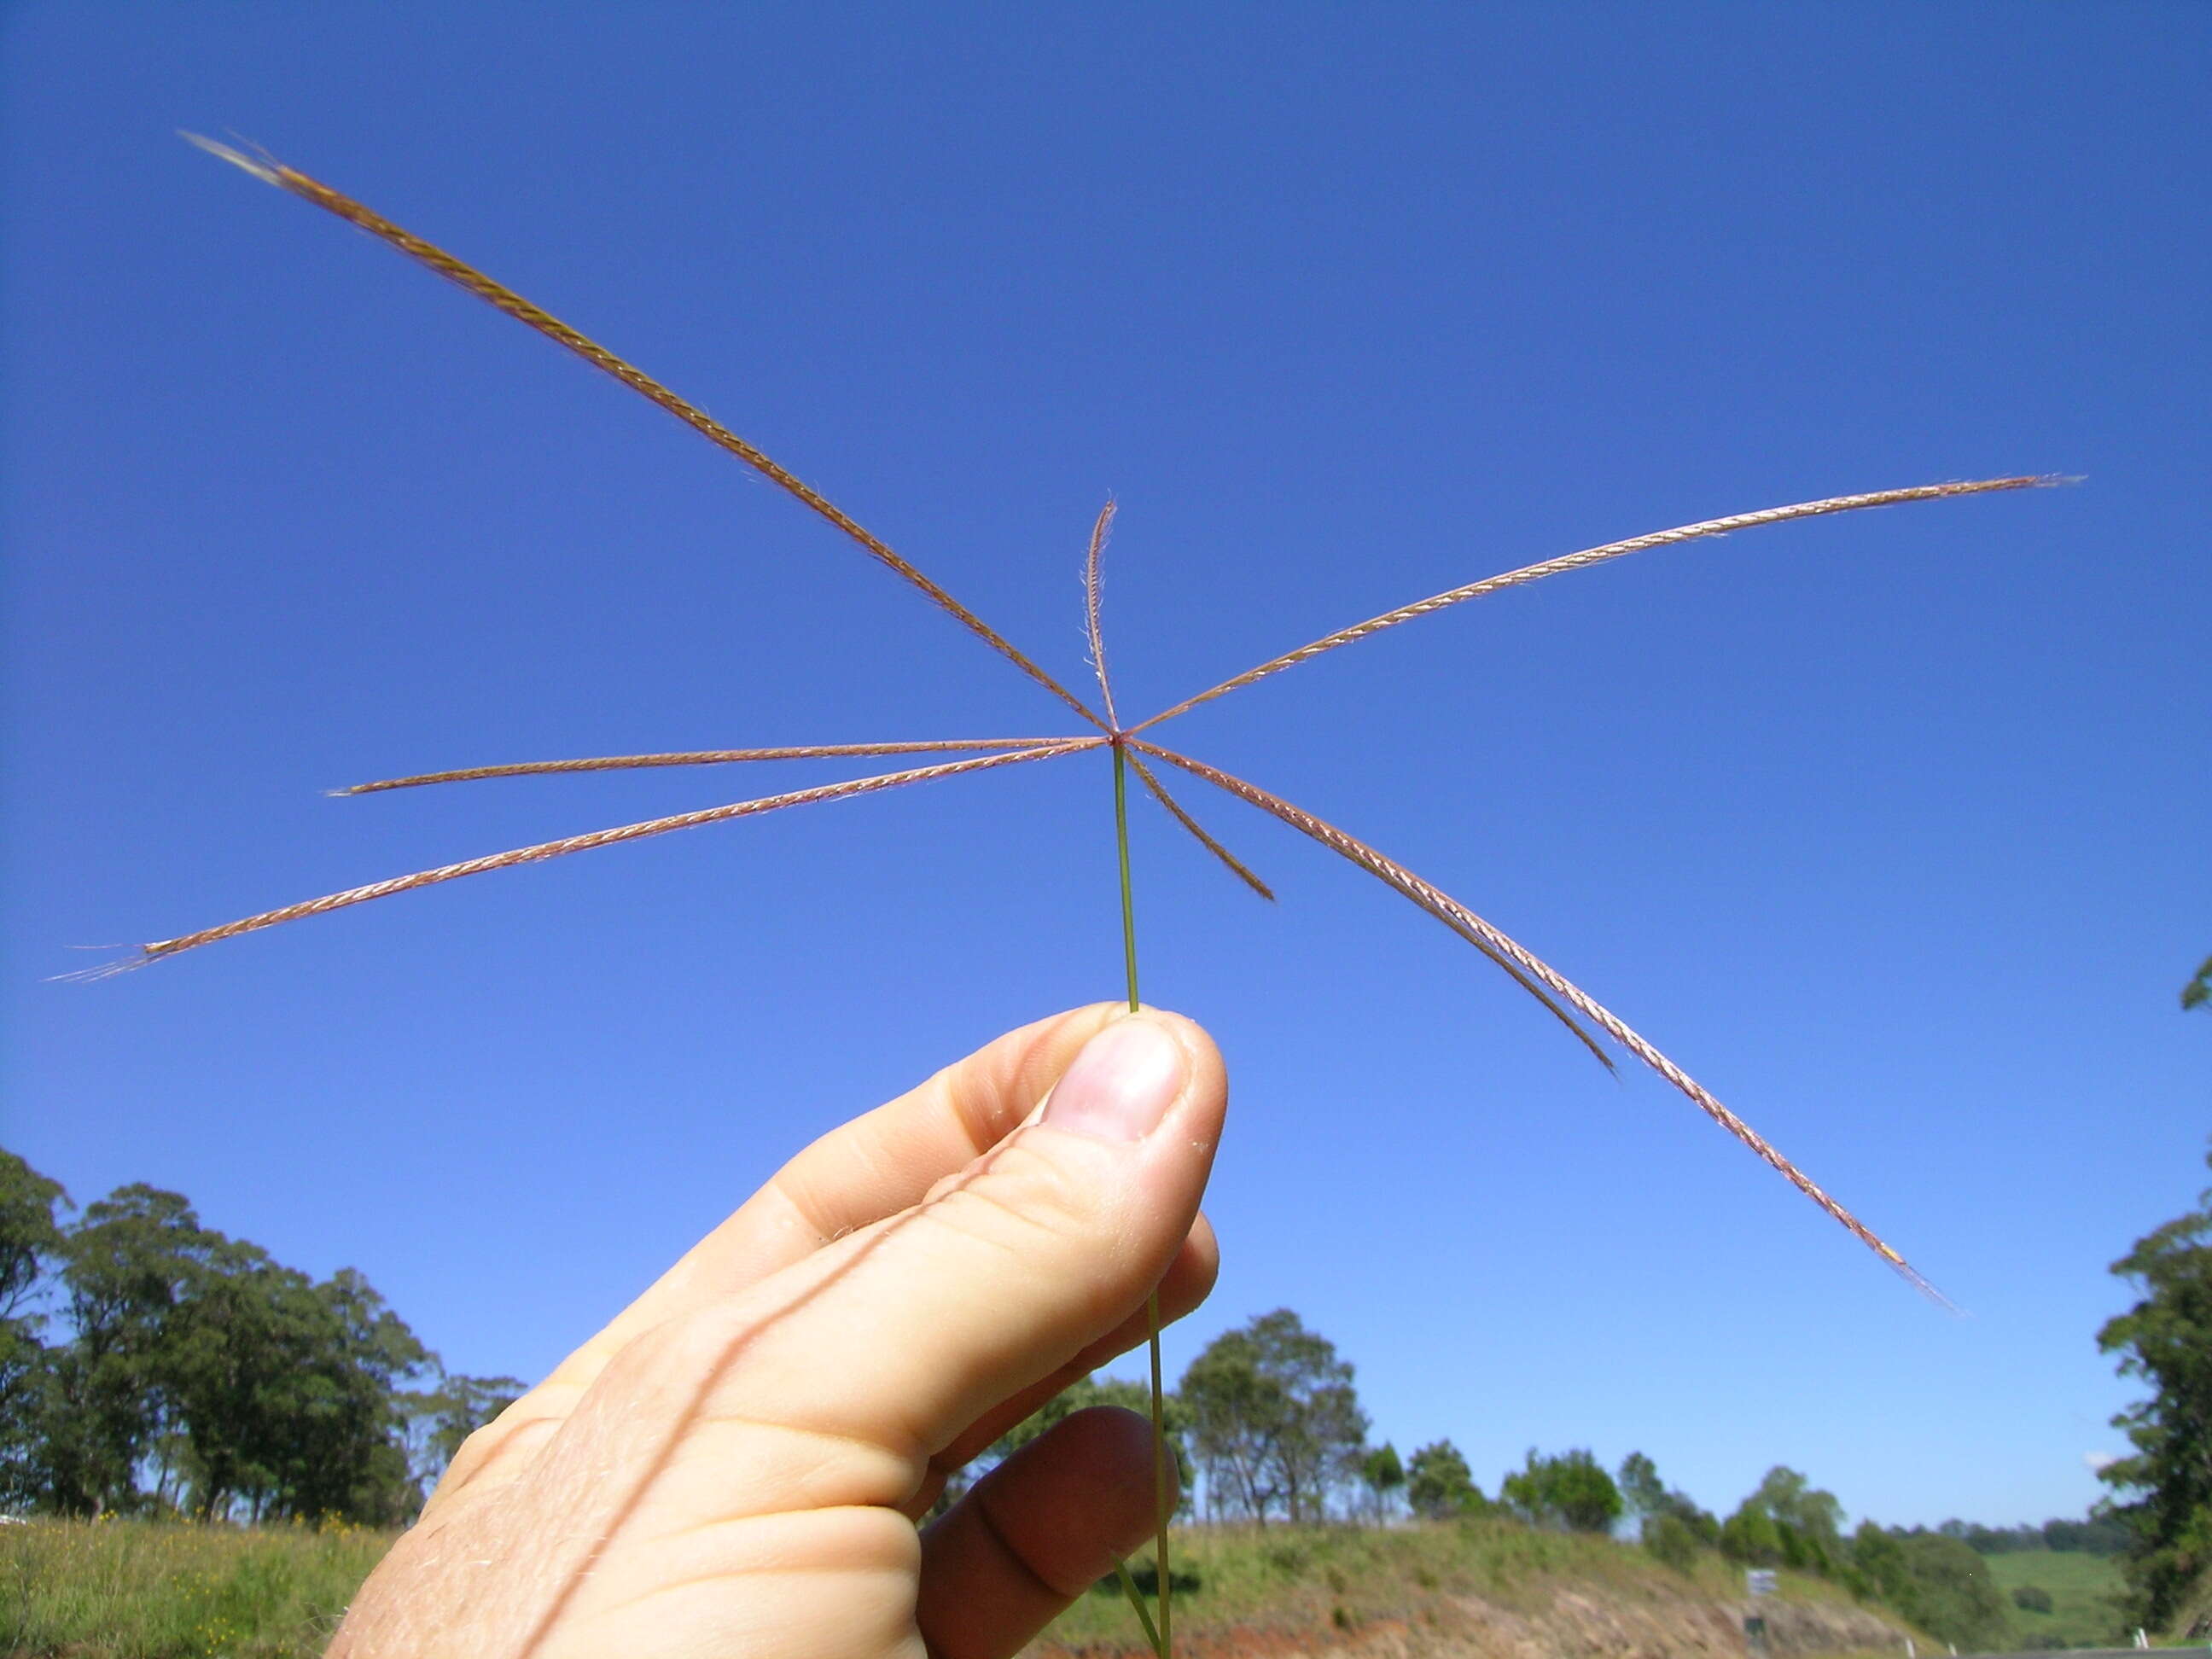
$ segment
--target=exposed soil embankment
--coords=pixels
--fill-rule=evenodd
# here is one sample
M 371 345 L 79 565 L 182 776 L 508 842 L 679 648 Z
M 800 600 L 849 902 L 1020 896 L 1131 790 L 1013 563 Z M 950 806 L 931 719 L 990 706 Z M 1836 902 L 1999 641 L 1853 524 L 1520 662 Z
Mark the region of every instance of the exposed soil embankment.
M 1743 1659 L 1746 1649 L 1740 1606 L 1686 1595 L 1677 1601 L 1624 1603 L 1564 1590 L 1540 1613 L 1519 1612 L 1474 1596 L 1443 1596 L 1408 1616 L 1300 1629 L 1269 1625 L 1237 1625 L 1177 1637 L 1176 1651 L 1188 1659 Z M 1905 1632 L 1871 1611 L 1850 1606 L 1770 1604 L 1767 1609 L 1769 1649 L 1779 1659 L 1883 1651 L 1903 1656 Z M 1061 1654 L 1079 1659 L 1145 1655 L 1143 1644 L 1080 1643 L 1065 1646 L 1048 1642 L 1030 1650 L 1040 1659 Z
M 1303 1560 L 1279 1546 L 1262 1546 L 1257 1559 L 1276 1564 L 1266 1576 L 1249 1571 L 1243 1549 L 1216 1556 L 1214 1580 L 1178 1603 L 1175 1644 L 1179 1659 L 1743 1659 L 1746 1648 L 1740 1572 L 1712 1558 L 1691 1577 L 1663 1568 L 1634 1548 L 1597 1540 L 1555 1540 L 1469 1528 L 1455 1536 L 1441 1528 L 1425 1534 L 1306 1545 Z M 1759 1604 L 1774 1659 L 1880 1654 L 1904 1659 L 1909 1629 L 1889 1614 L 1851 1601 L 1828 1584 L 1785 1576 L 1783 1595 Z M 1101 1602 L 1052 1630 L 1029 1650 L 1033 1659 L 1150 1659 L 1127 1607 Z M 1920 1637 L 1921 1655 L 1940 1656 L 1943 1647 Z

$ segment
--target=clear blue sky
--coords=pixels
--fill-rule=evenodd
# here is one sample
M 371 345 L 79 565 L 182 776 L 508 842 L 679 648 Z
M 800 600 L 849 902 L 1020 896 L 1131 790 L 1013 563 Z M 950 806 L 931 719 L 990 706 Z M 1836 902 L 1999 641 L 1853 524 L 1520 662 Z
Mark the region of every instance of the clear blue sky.
M 317 1272 L 358 1266 L 457 1370 L 539 1373 L 805 1139 L 1013 1024 L 1119 988 L 1106 769 L 1092 757 L 709 830 L 464 883 L 254 936 L 89 988 L 45 983 L 86 945 L 161 937 L 422 865 L 837 775 L 823 766 L 525 781 L 341 802 L 324 787 L 422 768 L 647 749 L 1058 731 L 1056 705 L 773 489 L 622 390 L 356 233 L 178 143 L 173 128 L 238 132 L 466 256 L 668 380 L 834 496 L 1066 677 L 1082 673 L 1077 566 L 1092 513 L 1118 493 L 1108 624 L 1126 704 L 1163 704 L 1346 621 L 1540 556 L 1688 520 L 1832 493 L 2002 472 L 2083 474 L 2081 488 L 1893 510 L 1649 555 L 1429 618 L 1193 714 L 1184 743 L 1370 838 L 1519 935 L 1657 1040 L 1904 1249 L 1971 1316 L 1930 1307 L 1655 1079 L 1610 1080 L 1475 955 L 1361 874 L 1231 801 L 1190 800 L 1283 894 L 1256 903 L 1147 809 L 1135 849 L 1147 994 L 1206 1021 L 1231 1057 L 1237 1100 L 1212 1203 L 1227 1259 L 1215 1301 L 1170 1340 L 1170 1364 L 1250 1314 L 1289 1304 L 1352 1358 L 1379 1437 L 1457 1440 L 1487 1486 L 1529 1446 L 1650 1452 L 1667 1478 L 1722 1508 L 1784 1461 L 1885 1522 L 2079 1513 L 2129 1391 L 2093 1345 L 2125 1294 L 2105 1267 L 2203 1185 L 2212 1026 L 2174 996 L 2212 940 L 2205 199 L 2212 13 L 2197 5 L 969 8 L 30 5 L 6 21 L 4 533 L 9 554 L 6 1141 L 87 1200 L 127 1180 L 183 1190 L 213 1223 Z

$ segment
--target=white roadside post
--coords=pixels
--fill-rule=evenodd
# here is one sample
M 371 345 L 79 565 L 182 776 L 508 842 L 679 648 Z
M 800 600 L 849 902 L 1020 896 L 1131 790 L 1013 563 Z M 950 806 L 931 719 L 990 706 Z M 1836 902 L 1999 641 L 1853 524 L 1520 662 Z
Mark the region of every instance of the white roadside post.
M 1769 1651 L 1768 1635 L 1765 1619 L 1757 1609 L 1763 1600 L 1775 1594 L 1778 1577 L 1772 1569 L 1751 1568 L 1746 1573 L 1747 1591 L 1751 1602 L 1751 1610 L 1747 1613 L 1744 1626 L 1747 1651 L 1755 1656 L 1765 1656 Z

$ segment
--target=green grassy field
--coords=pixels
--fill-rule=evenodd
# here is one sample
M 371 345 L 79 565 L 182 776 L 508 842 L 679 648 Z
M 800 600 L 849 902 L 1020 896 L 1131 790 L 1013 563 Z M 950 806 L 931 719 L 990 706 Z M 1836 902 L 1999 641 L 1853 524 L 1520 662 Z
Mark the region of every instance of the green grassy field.
M 2118 1565 L 2113 1559 L 2076 1553 L 2036 1551 L 1995 1554 L 1984 1559 L 1992 1577 L 2009 1601 L 2014 1589 L 2032 1585 L 2049 1592 L 2054 1607 L 2049 1614 L 2009 1607 L 2010 1614 L 2022 1648 L 2125 1644 L 2132 1632 L 2124 1629 L 2117 1600 L 2125 1588 Z
M 392 1534 L 343 1527 L 252 1531 L 171 1523 L 36 1522 L 0 1528 L 0 1655 L 13 1659 L 312 1659 L 321 1653 L 345 1604 L 392 1541 Z

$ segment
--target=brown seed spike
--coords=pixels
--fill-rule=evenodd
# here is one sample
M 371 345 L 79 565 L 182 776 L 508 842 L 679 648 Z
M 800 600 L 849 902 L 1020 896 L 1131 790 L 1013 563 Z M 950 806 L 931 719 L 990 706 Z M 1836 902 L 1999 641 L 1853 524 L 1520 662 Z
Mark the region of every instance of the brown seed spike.
M 451 770 L 371 781 L 329 792 L 333 796 L 353 796 L 439 783 L 516 776 L 584 773 L 606 770 L 832 757 L 866 757 L 904 754 L 1030 748 L 1090 739 L 1038 737 L 963 740 L 929 740 L 644 754 L 517 763 Z
M 1263 809 L 1367 871 L 1485 950 L 1493 961 L 1510 963 L 1553 991 L 1654 1070 L 1917 1287 L 1940 1303 L 1947 1301 L 1893 1249 L 1679 1066 L 1582 989 L 1472 911 L 1403 866 L 1337 827 L 1248 782 L 1187 757 L 1139 741 L 1136 745 Z
M 1127 757 L 1140 780 L 1169 813 L 1224 866 L 1261 897 L 1273 902 L 1276 896 L 1271 889 L 1200 825 L 1191 815 L 1174 799 L 1151 768 L 1135 752 L 1129 752 Z
M 186 133 L 188 141 L 359 228 L 570 351 L 663 409 L 789 493 L 924 594 L 1092 725 L 1103 726 L 1098 716 L 1064 686 L 909 562 L 771 458 L 643 372 L 488 276 L 328 185 L 281 163 L 258 161 L 229 148 Z
M 1305 660 L 1390 627 L 1486 594 L 1643 550 L 1782 522 L 1914 501 L 2055 485 L 2066 480 L 2046 476 L 2024 476 L 1912 487 L 1834 497 L 1727 516 L 1597 546 L 1526 567 L 1436 595 L 1346 628 L 1262 664 L 1177 704 L 1129 729 L 1139 732 Z
M 1102 557 L 1116 509 L 1115 501 L 1109 496 L 1095 522 L 1089 544 L 1085 574 L 1086 638 L 1105 709 L 1107 726 L 1119 731 L 1120 724 L 1107 666 L 1102 626 Z
M 1188 757 L 1133 738 L 1129 747 L 1152 753 L 1201 777 L 1290 823 L 1378 877 L 1477 948 L 1551 1013 L 1609 1073 L 1617 1069 L 1612 1057 L 1550 994 L 1511 958 L 1499 951 L 1489 933 L 1471 928 L 1459 907 L 1447 900 L 1443 906 L 1434 901 L 1444 896 L 1394 861 L 1288 802 Z
M 453 879 L 745 816 L 844 798 L 1025 762 L 1052 758 L 1105 745 L 1105 738 L 1089 738 L 806 789 L 620 826 L 468 860 L 333 893 L 173 939 L 146 944 L 136 963 L 167 957 L 197 947 L 276 925 Z

